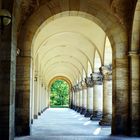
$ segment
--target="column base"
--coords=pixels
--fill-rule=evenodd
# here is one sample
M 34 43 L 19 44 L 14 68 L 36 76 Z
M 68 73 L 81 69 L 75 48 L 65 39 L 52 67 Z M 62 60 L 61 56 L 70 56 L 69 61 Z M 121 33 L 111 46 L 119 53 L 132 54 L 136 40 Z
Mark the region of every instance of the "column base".
M 72 108 L 74 111 L 76 106 L 74 105 L 73 105 Z
M 74 109 L 76 112 L 78 108 L 76 105 Z
M 112 115 L 110 114 L 106 115 L 103 115 L 102 119 L 100 120 L 99 125 L 104 126 L 111 126 L 112 119 Z
M 31 124 L 33 124 L 33 119 L 31 119 Z
M 72 103 L 69 107 L 71 108 L 69 109 L 73 109 L 74 104 L 73 106 Z
M 76 112 L 80 111 L 79 110 L 79 106 L 76 107 Z
M 43 112 L 47 110 L 48 108 L 49 107 L 45 107 L 43 110 Z
M 84 117 L 90 117 L 92 115 L 92 111 L 88 109 L 87 109 L 84 115 Z
M 79 114 L 82 108 L 80 106 L 77 111 Z
M 95 121 L 93 120 L 97 121 L 101 120 L 102 116 L 102 112 L 100 111 L 93 111 L 93 114 L 91 115 L 90 120 L 92 120 Z
M 86 113 L 86 108 L 82 108 L 80 114 L 83 115 Z
M 26 136 L 30 135 L 30 126 L 24 126 L 24 128 L 22 123 L 22 126 L 16 126 L 15 132 L 15 136 Z
M 34 115 L 34 119 L 38 119 L 38 115 Z

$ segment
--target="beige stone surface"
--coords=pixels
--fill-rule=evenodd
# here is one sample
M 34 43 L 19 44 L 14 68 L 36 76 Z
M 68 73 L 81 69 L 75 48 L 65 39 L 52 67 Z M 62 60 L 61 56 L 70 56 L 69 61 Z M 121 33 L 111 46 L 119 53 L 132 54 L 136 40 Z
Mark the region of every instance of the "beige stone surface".
M 13 1 L 9 0 L 0 0 L 0 8 L 9 10 L 12 15 L 12 22 L 4 29 L 3 34 L 0 29 L 0 110 L 2 115 L 0 115 L 0 123 L 2 127 L 0 127 L 0 137 L 6 139 L 13 140 L 14 132 L 19 135 L 25 135 L 30 134 L 30 122 L 33 117 L 35 106 L 40 113 L 45 105 L 45 90 L 41 87 L 42 83 L 47 87 L 48 99 L 50 93 L 49 88 L 51 81 L 55 78 L 59 76 L 69 80 L 72 86 L 90 74 L 88 70 L 88 64 L 89 62 L 91 67 L 90 72 L 96 71 L 100 65 L 106 64 L 111 62 L 111 59 L 104 55 L 107 54 L 111 54 L 110 50 L 106 53 L 106 49 L 105 37 L 107 37 L 109 41 L 109 45 L 112 49 L 112 97 L 113 101 L 112 124 L 112 134 L 117 135 L 129 135 L 140 136 L 139 124 L 140 112 L 139 94 L 140 90 L 139 79 L 140 79 L 139 68 L 140 70 L 139 46 L 140 16 L 139 18 L 140 4 L 140 0 L 102 0 L 98 1 L 88 0 L 39 0 L 35 1 L 31 0 L 17 0 Z M 38 99 L 36 107 L 33 101 L 35 98 L 35 94 L 33 85 L 35 85 L 33 79 L 35 75 L 34 70 L 38 70 L 39 81 L 37 84 Z M 16 48 L 20 49 L 20 53 L 16 58 Z M 98 60 L 95 61 L 94 56 L 96 56 L 98 50 Z M 90 104 L 85 96 L 86 99 L 84 104 Z M 77 103 L 79 106 L 79 96 L 78 94 Z M 83 70 L 86 72 L 85 76 L 83 78 Z M 14 111 L 16 117 L 14 120 Z M 111 112 L 108 108 L 106 111 Z M 112 106 L 106 104 L 105 106 Z

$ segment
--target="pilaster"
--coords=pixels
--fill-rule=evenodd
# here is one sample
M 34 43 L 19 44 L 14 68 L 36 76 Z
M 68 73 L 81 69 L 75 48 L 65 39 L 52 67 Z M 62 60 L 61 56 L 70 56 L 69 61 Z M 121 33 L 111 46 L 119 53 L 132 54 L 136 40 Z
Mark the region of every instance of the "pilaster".
M 31 110 L 30 90 L 31 90 L 30 85 L 30 79 L 31 75 L 30 70 L 31 57 L 27 56 L 18 56 L 17 61 L 17 65 L 16 86 L 16 104 L 15 127 L 15 135 L 18 136 L 23 136 L 30 135 L 30 118 Z
M 16 71 L 16 67 L 15 69 L 16 63 L 16 44 L 16 36 L 15 34 L 11 34 L 15 31 L 16 31 L 15 25 L 15 21 L 13 21 L 11 25 L 11 22 L 5 29 L 4 27 L 3 34 L 1 30 L 0 31 L 0 139 L 5 140 L 13 140 L 14 138 L 14 127 L 15 121 L 14 123 L 15 117 L 15 97 Z M 13 1 L 8 0 L 9 4 L 10 5 L 6 4 L 8 2 L 3 0 L 0 6 L 0 9 L 5 9 L 9 11 L 13 17 L 14 19 L 14 15 L 12 13 Z
M 38 117 L 38 98 L 37 85 L 38 78 L 37 74 L 35 74 L 34 79 L 34 119 L 37 119 Z
M 130 65 L 130 69 L 131 73 L 130 72 L 131 78 L 130 76 L 131 88 L 131 96 L 130 94 L 131 98 L 130 107 L 131 117 L 130 115 L 131 123 L 131 135 L 134 136 L 140 136 L 140 129 L 139 125 L 140 119 L 140 99 L 139 101 L 140 97 L 140 53 L 137 51 L 130 51 L 129 53 L 130 61 L 131 61 Z

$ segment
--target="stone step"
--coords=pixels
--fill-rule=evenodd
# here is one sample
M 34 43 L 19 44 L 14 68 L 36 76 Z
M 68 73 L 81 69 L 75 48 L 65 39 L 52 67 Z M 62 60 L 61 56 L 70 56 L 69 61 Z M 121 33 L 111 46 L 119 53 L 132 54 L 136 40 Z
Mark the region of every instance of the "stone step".
M 16 137 L 15 140 L 140 140 L 140 138 L 132 137 L 121 137 L 107 136 L 31 136 L 33 137 L 27 136 L 29 137 L 19 137 L 21 138 Z

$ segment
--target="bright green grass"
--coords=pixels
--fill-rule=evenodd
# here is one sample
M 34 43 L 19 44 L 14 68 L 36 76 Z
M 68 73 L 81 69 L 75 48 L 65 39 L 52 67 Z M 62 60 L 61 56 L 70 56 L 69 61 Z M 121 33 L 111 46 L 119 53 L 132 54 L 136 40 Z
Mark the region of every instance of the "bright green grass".
M 69 108 L 69 105 L 51 105 L 50 108 Z

